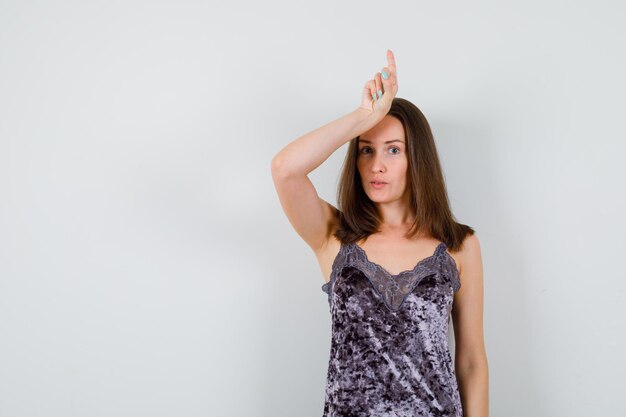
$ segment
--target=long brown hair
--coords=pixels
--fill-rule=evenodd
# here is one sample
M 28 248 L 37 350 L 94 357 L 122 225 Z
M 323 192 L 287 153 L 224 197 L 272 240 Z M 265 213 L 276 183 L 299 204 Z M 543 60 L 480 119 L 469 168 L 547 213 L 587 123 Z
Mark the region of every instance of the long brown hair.
M 451 251 L 458 251 L 467 234 L 474 234 L 474 229 L 469 226 L 458 223 L 451 211 L 442 169 L 429 123 L 421 111 L 412 102 L 396 96 L 393 100 L 390 110 L 387 115 L 395 118 L 401 122 L 404 128 L 407 147 L 407 185 L 410 195 L 410 210 L 416 219 L 405 237 L 410 238 L 420 231 L 444 242 Z M 365 193 L 357 167 L 358 137 L 351 139 L 345 158 L 337 192 L 338 210 L 338 226 L 334 234 L 336 238 L 345 243 L 355 242 L 379 231 L 381 217 L 376 205 Z

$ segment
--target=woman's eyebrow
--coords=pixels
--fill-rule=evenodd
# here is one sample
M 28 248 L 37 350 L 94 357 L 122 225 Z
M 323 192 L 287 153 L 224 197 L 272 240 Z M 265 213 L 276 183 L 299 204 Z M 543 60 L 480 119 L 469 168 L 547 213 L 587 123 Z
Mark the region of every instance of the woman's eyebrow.
M 399 139 L 395 139 L 393 140 L 386 141 L 383 143 L 388 144 L 394 142 L 399 142 L 403 143 L 405 142 Z M 359 139 L 359 142 L 368 143 L 372 143 L 371 141 L 363 139 Z

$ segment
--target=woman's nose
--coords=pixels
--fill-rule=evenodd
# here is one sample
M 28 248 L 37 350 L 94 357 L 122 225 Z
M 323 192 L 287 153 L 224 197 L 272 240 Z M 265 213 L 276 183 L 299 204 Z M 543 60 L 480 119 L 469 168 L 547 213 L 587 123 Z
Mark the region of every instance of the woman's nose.
M 385 170 L 383 159 L 381 154 L 376 154 L 373 159 L 372 166 L 372 171 L 375 172 L 381 172 Z

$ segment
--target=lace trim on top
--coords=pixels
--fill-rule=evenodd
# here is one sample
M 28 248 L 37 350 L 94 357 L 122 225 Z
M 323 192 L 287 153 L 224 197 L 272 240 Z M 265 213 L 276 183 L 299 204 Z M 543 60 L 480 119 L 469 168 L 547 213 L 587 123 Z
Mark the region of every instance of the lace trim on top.
M 331 296 L 333 286 L 339 273 L 343 268 L 351 266 L 356 268 L 363 272 L 374 288 L 381 296 L 387 307 L 393 310 L 398 310 L 406 298 L 425 277 L 441 272 L 443 276 L 447 276 L 454 292 L 460 290 L 460 280 L 455 261 L 446 250 L 444 241 L 439 244 L 432 255 L 419 261 L 412 270 L 403 271 L 395 275 L 390 273 L 381 266 L 369 260 L 364 250 L 355 243 L 345 244 L 342 241 L 340 249 L 333 263 L 330 281 L 322 285 L 321 289 L 328 294 L 329 305 L 332 301 Z

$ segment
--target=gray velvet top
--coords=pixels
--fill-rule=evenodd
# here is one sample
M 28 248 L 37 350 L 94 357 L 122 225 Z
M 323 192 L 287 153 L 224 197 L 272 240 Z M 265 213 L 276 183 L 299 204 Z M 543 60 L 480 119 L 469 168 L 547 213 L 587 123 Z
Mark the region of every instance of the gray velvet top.
M 342 244 L 338 254 L 333 263 L 330 281 L 321 287 L 327 293 L 332 322 L 332 331 L 323 416 L 328 417 L 453 417 L 463 417 L 463 412 L 456 377 L 448 345 L 448 327 L 454 293 L 460 289 L 460 280 L 455 261 L 447 251 L 445 243 L 441 242 L 432 255 L 418 262 L 413 269 L 393 275 L 377 264 L 369 261 L 364 250 L 355 243 Z

